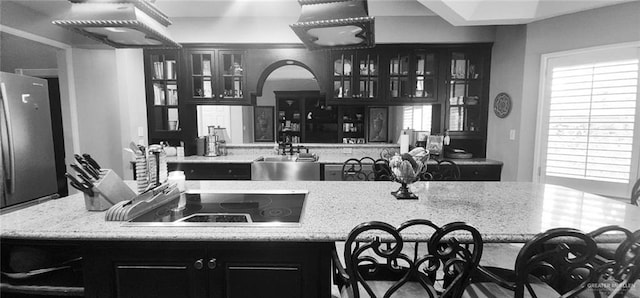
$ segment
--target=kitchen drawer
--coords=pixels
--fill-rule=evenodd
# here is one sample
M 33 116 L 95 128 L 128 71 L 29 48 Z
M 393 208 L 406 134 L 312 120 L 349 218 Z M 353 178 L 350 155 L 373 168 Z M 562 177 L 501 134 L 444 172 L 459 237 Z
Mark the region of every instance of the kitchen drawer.
M 342 164 L 338 165 L 332 164 L 325 164 L 324 167 L 324 180 L 327 181 L 341 181 L 342 179 L 342 169 L 343 165 Z
M 501 181 L 501 173 L 502 165 L 459 165 L 461 174 L 460 180 L 465 181 Z
M 251 163 L 168 163 L 168 167 L 169 171 L 184 171 L 187 180 L 251 180 Z

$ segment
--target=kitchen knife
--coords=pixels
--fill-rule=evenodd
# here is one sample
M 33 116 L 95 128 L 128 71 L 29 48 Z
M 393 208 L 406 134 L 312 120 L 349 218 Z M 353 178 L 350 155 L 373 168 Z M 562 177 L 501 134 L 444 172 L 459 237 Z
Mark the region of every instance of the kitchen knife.
M 84 182 L 84 184 L 87 188 L 92 189 L 94 186 L 93 182 L 88 178 L 84 177 L 85 176 L 80 175 L 80 177 Z
M 74 154 L 74 157 L 78 163 L 82 165 L 86 163 L 86 162 L 82 156 L 78 154 Z
M 78 154 L 74 154 L 74 157 L 79 164 L 81 165 L 85 172 L 89 174 L 96 179 L 100 179 L 100 173 L 99 171 L 94 169 L 83 157 Z
M 97 180 L 101 179 L 100 178 L 99 172 L 96 172 L 89 164 L 85 162 L 86 163 L 82 164 L 82 168 L 94 178 Z
M 82 154 L 82 155 L 87 162 L 93 167 L 97 170 L 100 171 L 101 169 L 100 165 L 92 158 L 90 154 Z
M 70 165 L 80 176 L 90 180 L 91 179 L 92 179 L 79 165 L 75 164 L 70 164 Z
M 79 181 L 76 179 L 78 178 L 68 173 L 65 173 L 65 175 L 70 181 L 70 185 L 92 197 L 94 196 L 94 192 L 90 188 Z

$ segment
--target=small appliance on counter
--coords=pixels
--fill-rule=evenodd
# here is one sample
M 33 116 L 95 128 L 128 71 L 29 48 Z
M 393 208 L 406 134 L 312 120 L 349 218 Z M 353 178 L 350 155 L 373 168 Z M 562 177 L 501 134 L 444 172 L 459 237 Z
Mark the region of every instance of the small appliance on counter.
M 197 146 L 197 154 L 212 157 L 227 155 L 226 142 L 229 138 L 225 128 L 218 126 L 208 126 L 208 132 L 207 136 L 198 139 Z

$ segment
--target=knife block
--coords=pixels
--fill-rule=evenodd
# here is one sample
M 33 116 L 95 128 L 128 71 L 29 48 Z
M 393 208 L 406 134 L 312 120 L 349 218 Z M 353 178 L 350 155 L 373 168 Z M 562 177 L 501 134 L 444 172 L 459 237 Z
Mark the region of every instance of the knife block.
M 130 200 L 136 196 L 136 195 L 112 169 L 102 169 L 100 172 L 100 179 L 94 182 L 92 190 L 94 192 L 94 196 L 90 196 L 85 193 L 84 196 L 86 209 L 89 211 L 103 211 L 108 209 L 115 204 L 124 200 Z

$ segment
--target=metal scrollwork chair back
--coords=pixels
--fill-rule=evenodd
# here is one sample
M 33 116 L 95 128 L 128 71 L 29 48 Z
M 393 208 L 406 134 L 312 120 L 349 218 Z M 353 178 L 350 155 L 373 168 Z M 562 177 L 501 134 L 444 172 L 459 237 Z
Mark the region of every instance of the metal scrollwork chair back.
M 370 157 L 364 157 L 360 159 L 353 158 L 349 159 L 343 163 L 341 174 L 343 181 L 358 181 L 391 180 L 391 172 L 389 167 L 388 160 L 380 159 L 375 160 Z
M 482 237 L 476 229 L 462 222 L 455 222 L 439 227 L 428 220 L 416 219 L 405 222 L 397 228 L 383 222 L 366 222 L 355 227 L 350 233 L 345 245 L 344 255 L 345 267 L 343 268 L 334 250 L 334 265 L 337 273 L 338 285 L 342 286 L 341 293 L 343 297 L 460 297 L 464 288 L 468 283 L 470 275 L 478 265 L 482 254 Z M 421 235 L 425 229 L 431 232 L 431 237 L 420 242 L 403 240 L 403 234 L 409 231 L 420 231 Z M 420 249 L 419 245 L 423 243 L 424 247 Z
M 590 282 L 594 283 L 590 290 L 597 292 L 602 297 L 624 297 L 634 284 L 640 277 L 640 230 L 633 233 L 623 228 L 616 226 L 607 226 L 588 234 L 595 238 L 603 234 L 610 232 L 621 232 L 626 235 L 626 239 L 618 245 L 613 255 L 607 254 L 601 254 L 602 250 L 598 250 L 598 255 L 593 263 L 596 268 L 596 273 Z
M 631 195 L 631 199 L 630 203 L 634 205 L 638 206 L 638 201 L 640 198 L 640 179 L 638 179 L 635 183 L 632 189 Z
M 465 291 L 463 297 L 573 297 L 588 288 L 589 282 L 596 278 L 598 273 L 593 263 L 596 255 L 596 242 L 592 237 L 576 229 L 563 228 L 549 230 L 537 235 L 523 246 L 516 259 L 514 273 L 509 278 L 502 272 L 480 266 L 477 272 L 481 274 L 485 280 L 472 283 Z M 567 285 L 572 285 L 568 289 Z
M 461 174 L 459 166 L 454 162 L 450 160 L 442 159 L 444 160 L 438 160 L 436 165 L 431 164 L 427 166 L 425 171 L 420 176 L 421 180 L 426 181 L 455 181 L 460 180 Z

